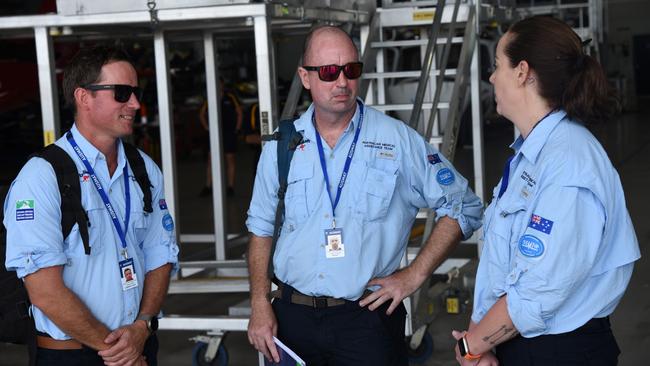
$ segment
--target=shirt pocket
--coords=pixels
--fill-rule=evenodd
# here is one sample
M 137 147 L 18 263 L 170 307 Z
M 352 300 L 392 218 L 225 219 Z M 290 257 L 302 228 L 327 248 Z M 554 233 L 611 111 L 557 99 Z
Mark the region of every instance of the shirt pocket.
M 353 209 L 357 215 L 361 215 L 365 221 L 376 221 L 381 220 L 386 217 L 393 196 L 395 191 L 397 179 L 397 164 L 393 161 L 378 161 L 372 166 L 368 165 L 366 168 L 366 173 L 361 186 L 361 194 L 358 202 L 354 202 Z
M 105 207 L 96 203 L 92 203 L 84 206 L 85 207 L 88 221 L 88 229 L 90 252 L 90 256 L 97 256 L 101 252 L 107 237 L 111 237 L 110 233 L 106 233 L 106 229 L 102 223 L 102 215 L 107 215 Z M 66 246 L 65 252 L 67 257 L 77 257 L 86 255 L 81 233 L 79 229 L 79 224 L 75 223 L 68 237 L 63 239 Z
M 139 250 L 143 250 L 144 241 L 146 237 L 147 232 L 146 217 L 142 211 L 131 211 L 130 215 L 131 217 L 131 221 L 130 225 L 132 225 L 131 229 L 133 233 L 135 240 L 135 244 Z
M 519 235 L 522 231 L 521 225 L 526 215 L 526 202 L 523 200 L 517 200 L 515 201 L 498 201 L 495 206 L 489 228 L 489 232 L 495 235 L 495 239 L 501 242 L 508 243 L 509 247 L 516 245 Z
M 312 184 L 313 176 L 313 165 L 309 163 L 300 163 L 291 166 L 287 179 L 288 183 L 285 199 L 285 204 L 286 222 L 298 224 L 304 222 L 309 215 L 309 210 L 307 198 L 307 188 Z

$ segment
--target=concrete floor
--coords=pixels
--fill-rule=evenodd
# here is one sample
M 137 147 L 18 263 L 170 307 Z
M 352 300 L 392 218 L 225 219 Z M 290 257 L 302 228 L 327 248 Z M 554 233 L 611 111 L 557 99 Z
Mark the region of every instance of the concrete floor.
M 625 296 L 612 318 L 613 325 L 622 353 L 618 364 L 624 366 L 648 364 L 645 350 L 650 349 L 650 263 L 646 254 L 650 245 L 650 214 L 646 208 L 650 203 L 648 191 L 650 183 L 650 114 L 649 110 L 623 115 L 617 122 L 596 131 L 618 170 L 624 185 L 628 207 L 634 223 L 643 256 L 637 263 L 632 280 Z M 183 233 L 207 233 L 212 231 L 212 219 L 210 197 L 204 198 L 197 197 L 204 181 L 204 162 L 196 152 L 190 158 L 180 162 L 178 174 L 180 182 L 180 223 Z M 165 314 L 202 315 L 227 315 L 228 307 L 245 299 L 247 294 L 207 294 L 203 295 L 169 295 L 164 306 Z M 430 329 L 434 344 L 434 354 L 424 365 L 455 365 L 452 349 L 454 342 L 450 334 L 451 329 L 465 329 L 469 310 L 459 315 L 441 315 L 433 323 Z M 486 182 L 488 187 L 493 187 L 499 178 L 502 164 L 508 154 L 507 145 L 511 142 L 512 128 L 507 124 L 497 122 L 486 126 L 485 132 L 486 150 Z M 160 366 L 191 365 L 193 344 L 187 340 L 198 332 L 162 331 L 159 334 L 161 345 L 159 360 Z M 257 355 L 248 343 L 245 332 L 232 332 L 227 335 L 224 341 L 229 355 L 231 366 L 246 366 L 257 365 Z M 244 217 L 250 197 L 250 185 L 238 184 L 235 197 L 228 199 L 227 216 L 229 232 L 245 232 Z M 238 182 L 251 182 L 253 173 L 252 154 L 245 146 L 241 146 L 238 156 Z M 20 365 L 25 363 L 24 350 L 18 346 L 0 344 L 0 365 Z M 209 259 L 214 255 L 211 246 L 206 244 L 186 244 L 181 249 L 183 259 Z M 459 149 L 456 164 L 463 175 L 471 179 L 471 149 Z M 245 248 L 239 246 L 230 249 L 228 255 L 230 259 L 240 258 Z

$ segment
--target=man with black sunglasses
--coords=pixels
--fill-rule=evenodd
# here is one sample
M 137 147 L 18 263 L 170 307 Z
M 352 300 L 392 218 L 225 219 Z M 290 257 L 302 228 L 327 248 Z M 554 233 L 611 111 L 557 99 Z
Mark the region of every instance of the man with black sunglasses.
M 313 104 L 293 125 L 304 138 L 295 151 L 288 174 L 288 184 L 284 200 L 286 206 L 282 230 L 273 256 L 271 250 L 278 189 L 277 143 L 273 141 L 265 145 L 260 160 L 247 222 L 251 237 L 248 254 L 252 311 L 248 331 L 249 342 L 269 359 L 280 361 L 272 337 L 276 336 L 310 365 L 348 365 L 408 365 L 404 339 L 405 309 L 401 301 L 418 288 L 462 238 L 468 238 L 481 224 L 482 204 L 469 188 L 467 180 L 460 176 L 448 161 L 407 125 L 365 105 L 357 96 L 362 67 L 357 50 L 349 36 L 337 27 L 324 26 L 313 29 L 306 39 L 302 66 L 298 70 L 303 86 L 310 91 Z M 405 251 L 410 230 L 419 208 L 435 209 L 438 221 L 426 244 L 409 267 L 398 269 Z M 279 289 L 272 294 L 267 271 L 269 261 L 273 261 L 274 273 Z
M 89 244 L 87 249 L 77 223 L 67 237 L 63 237 L 61 222 L 61 196 L 53 166 L 43 159 L 35 157 L 28 161 L 12 184 L 4 206 L 7 231 L 7 247 L 6 266 L 23 279 L 30 298 L 37 331 L 36 364 L 41 365 L 157 365 L 158 342 L 155 335 L 158 314 L 167 291 L 172 270 L 176 267 L 178 250 L 172 219 L 165 204 L 162 173 L 152 159 L 139 150 L 134 153 L 139 154 L 151 184 L 150 208 L 145 208 L 147 196 L 136 181 L 136 174 L 121 139 L 131 134 L 140 96 L 136 71 L 125 53 L 118 49 L 102 46 L 83 49 L 71 60 L 64 73 L 63 90 L 66 101 L 75 111 L 74 126 L 54 143 L 73 160 L 78 172 L 82 206 L 87 215 Z

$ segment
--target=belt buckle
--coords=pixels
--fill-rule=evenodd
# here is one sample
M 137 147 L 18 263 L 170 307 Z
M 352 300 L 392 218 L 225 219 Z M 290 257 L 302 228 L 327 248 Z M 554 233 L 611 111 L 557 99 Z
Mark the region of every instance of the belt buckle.
M 312 304 L 314 308 L 327 308 L 328 304 L 327 303 L 327 298 L 317 297 L 312 297 Z

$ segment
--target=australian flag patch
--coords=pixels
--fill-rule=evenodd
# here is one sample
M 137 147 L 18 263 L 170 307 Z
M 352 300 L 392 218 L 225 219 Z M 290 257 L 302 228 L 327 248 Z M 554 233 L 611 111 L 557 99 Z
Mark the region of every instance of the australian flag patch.
M 534 214 L 533 214 L 528 225 L 531 228 L 539 231 L 546 234 L 550 234 L 553 226 L 553 221 L 544 218 L 538 215 Z
M 168 207 L 167 206 L 165 199 L 160 199 L 159 202 L 159 206 L 161 210 L 167 210 Z
M 441 160 L 438 154 L 429 154 L 427 157 L 428 160 L 430 164 L 434 165 L 438 163 L 441 163 Z

